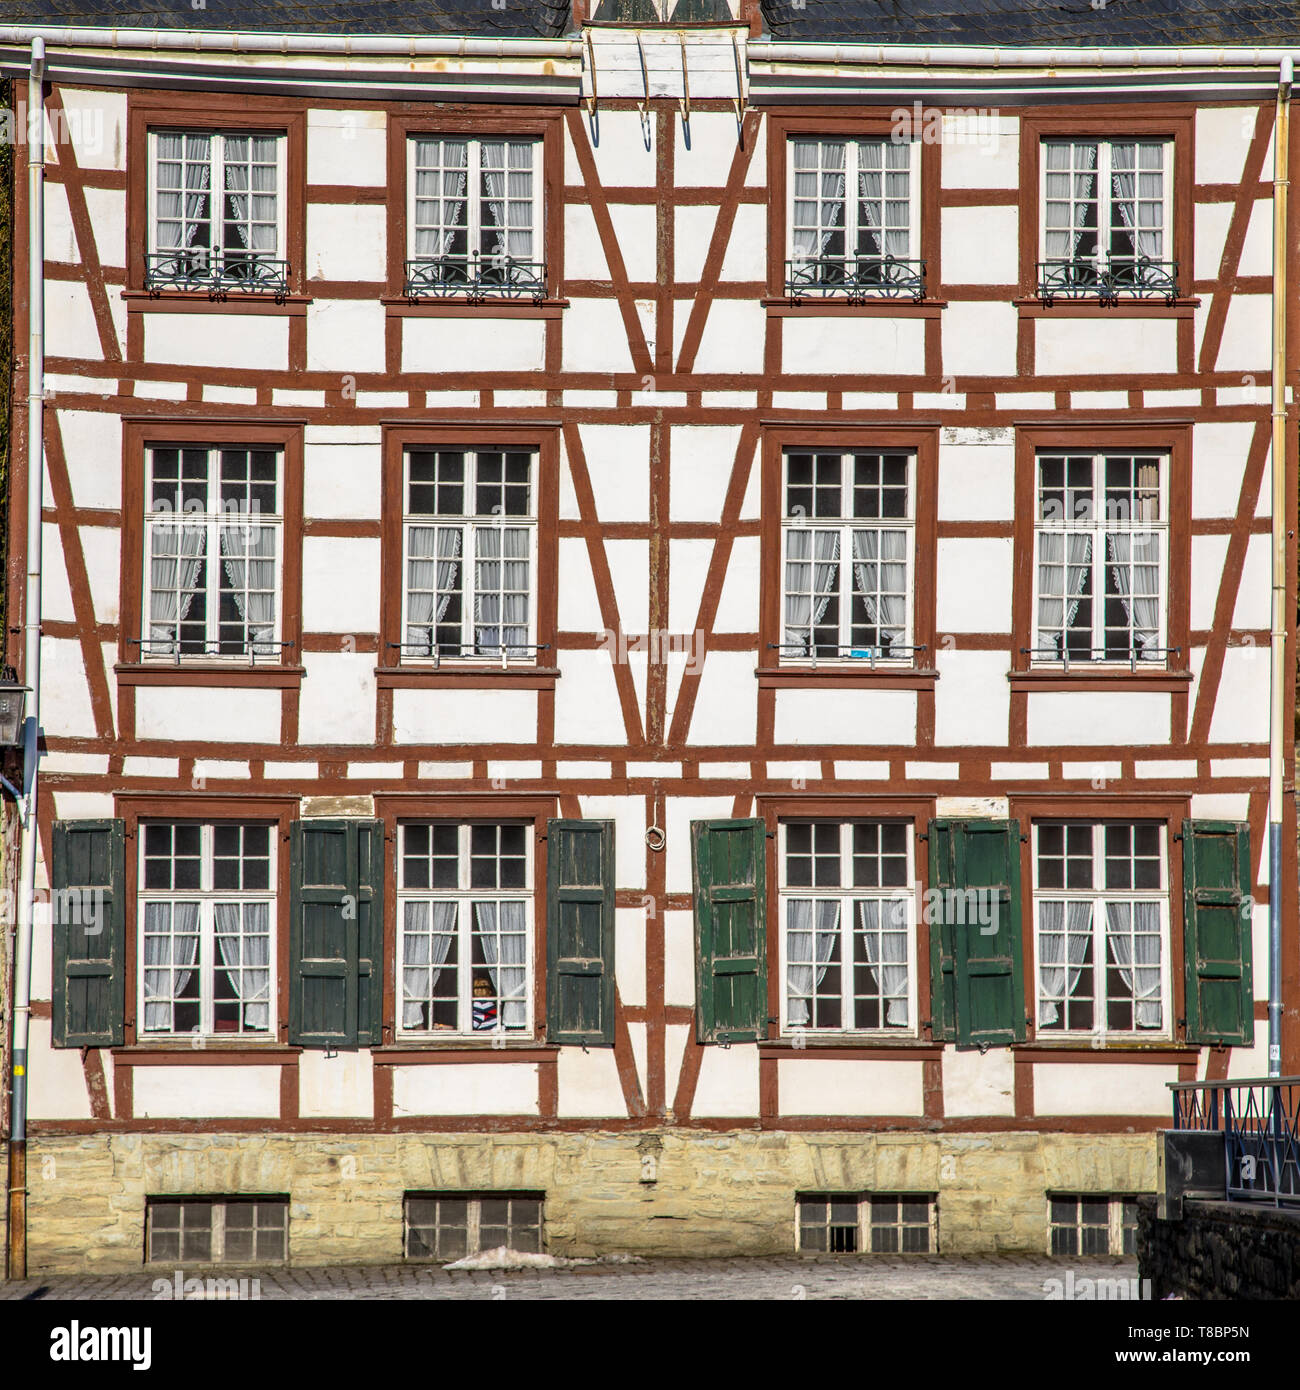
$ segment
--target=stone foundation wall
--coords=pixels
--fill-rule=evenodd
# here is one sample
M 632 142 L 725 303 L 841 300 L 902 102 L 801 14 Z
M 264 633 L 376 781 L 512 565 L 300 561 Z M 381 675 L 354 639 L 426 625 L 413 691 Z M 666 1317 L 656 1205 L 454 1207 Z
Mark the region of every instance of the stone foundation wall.
M 1191 1299 L 1237 1300 L 1300 1299 L 1300 1211 L 1238 1203 L 1186 1200 L 1182 1220 L 1158 1221 L 1154 1197 L 1139 1203 L 1138 1252 L 1141 1278 L 1150 1278 L 1156 1300 L 1175 1293 Z
M 30 1143 L 29 1272 L 130 1271 L 143 1263 L 145 1196 L 258 1193 L 290 1195 L 290 1261 L 301 1264 L 398 1262 L 402 1257 L 402 1203 L 404 1191 L 538 1190 L 545 1193 L 545 1245 L 555 1255 L 595 1255 L 620 1251 L 677 1257 L 789 1253 L 795 1248 L 794 1199 L 797 1191 L 938 1193 L 939 1248 L 943 1253 L 1046 1252 L 1048 1191 L 1141 1192 L 1155 1187 L 1155 1149 L 1152 1135 L 753 1133 L 666 1132 L 648 1133 L 299 1135 L 141 1134 L 38 1136 Z M 642 1154 L 656 1155 L 656 1182 L 642 1182 Z

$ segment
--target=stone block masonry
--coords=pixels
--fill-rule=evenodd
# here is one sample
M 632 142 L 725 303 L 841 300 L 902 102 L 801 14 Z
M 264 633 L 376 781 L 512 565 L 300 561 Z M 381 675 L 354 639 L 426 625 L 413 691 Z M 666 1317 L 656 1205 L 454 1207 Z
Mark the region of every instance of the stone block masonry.
M 1191 1299 L 1260 1300 L 1300 1300 L 1300 1210 L 1236 1202 L 1186 1200 L 1181 1220 L 1160 1221 L 1156 1214 L 1155 1197 L 1139 1202 L 1138 1250 L 1140 1277 L 1151 1280 L 1156 1300 L 1174 1294 Z

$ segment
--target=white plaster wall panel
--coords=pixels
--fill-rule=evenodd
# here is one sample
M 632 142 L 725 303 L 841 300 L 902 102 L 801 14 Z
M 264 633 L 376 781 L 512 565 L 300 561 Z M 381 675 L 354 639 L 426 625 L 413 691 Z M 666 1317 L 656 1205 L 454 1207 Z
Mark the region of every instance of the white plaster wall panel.
M 600 1047 L 584 1050 L 572 1047 L 561 1047 L 557 1056 L 557 1115 L 566 1118 L 626 1117 L 627 1111 L 613 1048 Z
M 706 653 L 696 693 L 688 737 L 690 745 L 751 745 L 756 736 L 757 714 L 757 687 L 753 676 L 754 653 L 710 651 Z
M 627 634 L 643 634 L 648 630 L 649 542 L 644 540 L 606 540 L 604 545 L 622 628 Z
M 610 279 L 610 272 L 593 211 L 588 204 L 567 204 L 564 209 L 564 246 L 566 274 L 573 279 L 588 281 L 601 281 Z
M 382 186 L 387 180 L 387 134 L 386 115 L 383 111 L 360 110 L 309 109 L 307 113 L 307 184 Z
M 307 632 L 374 633 L 378 630 L 380 584 L 380 542 L 377 538 L 305 536 L 302 541 L 303 627 Z
M 1191 543 L 1190 624 L 1191 630 L 1208 631 L 1213 625 L 1215 608 L 1230 537 L 1224 535 L 1192 536 Z
M 675 209 L 674 242 L 674 276 L 679 282 L 690 283 L 700 281 L 717 220 L 718 210 L 717 206 L 688 206 Z
M 537 736 L 537 695 L 535 691 L 493 690 L 491 699 L 485 699 L 483 691 L 437 690 L 396 690 L 394 694 L 394 725 L 396 742 L 454 745 L 534 743 Z M 372 726 L 367 741 L 373 741 L 373 709 L 372 705 L 367 711 Z
M 80 528 L 79 533 L 91 594 L 93 609 L 96 621 L 102 623 L 117 623 L 119 614 L 120 566 L 120 531 L 113 527 L 84 526 Z
M 385 359 L 385 310 L 384 305 L 364 300 L 317 300 L 307 306 L 307 370 L 335 372 L 345 375 L 382 372 Z
M 44 258 L 47 263 L 64 264 L 79 264 L 82 258 L 72 221 L 66 189 L 59 183 L 47 182 L 45 188 L 45 235 Z
M 1031 692 L 1028 697 L 1028 744 L 1033 745 L 1121 745 L 1144 746 L 1168 743 L 1170 731 L 1170 697 L 1166 694 L 1146 692 L 1066 692 Z
M 136 688 L 136 733 L 139 740 L 196 741 L 248 744 L 279 743 L 281 728 L 281 698 L 279 689 L 245 689 L 210 687 L 146 687 Z M 338 699 L 337 686 L 333 696 Z
M 944 133 L 941 181 L 944 188 L 1019 188 L 1019 170 L 1020 122 L 1018 118 L 978 116 L 972 121 L 947 112 L 944 117 Z
M 42 571 L 41 616 L 46 620 L 68 622 L 73 621 L 75 617 L 60 530 L 57 524 L 47 522 L 42 525 Z
M 1013 540 L 1009 537 L 989 538 L 942 538 L 936 543 L 936 619 L 938 633 L 1010 631 L 1013 566 Z
M 941 250 L 944 283 L 948 285 L 1013 285 L 1019 280 L 1018 243 L 1019 210 L 1015 207 L 946 207 L 941 211 Z
M 653 206 L 631 205 L 610 205 L 609 214 L 628 280 L 633 283 L 655 282 L 657 276 L 657 208 Z
M 738 518 L 743 521 L 761 519 L 761 469 L 758 464 L 762 447 L 756 444 L 754 455 L 750 462 L 745 491 Z
M 649 498 L 649 453 L 650 431 L 647 425 L 583 425 L 578 426 L 598 517 L 601 522 L 644 520 Z
M 721 1118 L 758 1116 L 759 1111 L 759 1060 L 757 1046 L 733 1045 L 729 1050 L 711 1046 L 703 1049 L 700 1069 L 691 1114 L 697 1117 Z
M 706 318 L 695 363 L 695 372 L 702 374 L 721 374 L 731 376 L 762 372 L 766 334 L 766 312 L 759 304 L 738 300 L 713 300 Z M 674 357 L 678 352 L 690 316 L 683 313 L 679 304 L 674 323 Z M 790 367 L 788 357 L 786 371 L 797 369 Z M 795 320 L 786 320 L 787 327 Z
M 104 358 L 88 291 L 85 284 L 47 280 L 45 284 L 46 350 L 50 357 L 70 357 L 98 361 Z
M 85 188 L 83 191 L 101 265 L 109 267 L 124 267 L 126 262 L 126 233 L 125 218 L 126 196 L 124 190 Z M 110 307 L 118 297 L 115 292 L 110 292 Z
M 583 138 L 591 149 L 599 181 L 602 186 L 652 185 L 655 180 L 655 153 L 653 147 L 647 150 L 643 136 L 640 115 L 636 112 L 615 112 L 601 108 L 595 132 L 596 143 L 592 144 L 593 134 L 590 122 L 584 121 Z M 565 185 L 578 186 L 584 182 L 581 168 L 573 151 L 570 133 L 566 124 L 565 134 L 566 154 Z
M 340 442 L 309 442 L 304 444 L 304 513 L 307 518 L 378 520 L 381 513 L 381 487 L 382 473 L 380 452 L 377 445 Z
M 147 1066 L 133 1068 L 133 1105 L 135 1118 L 278 1118 L 280 1113 L 280 1067 L 275 1065 L 245 1066 L 181 1066 Z
M 687 149 L 682 121 L 673 121 L 675 135 L 674 180 L 680 186 L 703 187 L 720 187 L 726 184 L 733 161 L 740 152 L 736 120 L 730 113 L 692 111 L 690 122 L 690 145 Z
M 1240 276 L 1265 277 L 1272 278 L 1272 233 L 1273 208 L 1271 199 L 1256 199 L 1251 205 L 1251 211 L 1246 234 L 1243 244 L 1238 272 Z
M 1053 1063 L 1033 1065 L 1035 1112 L 1039 1115 L 1112 1115 L 1163 1116 L 1170 1110 L 1168 1084 L 1178 1081 L 1178 1068 L 1145 1064 L 1124 1064 Z
M 329 1057 L 319 1050 L 304 1049 L 298 1059 L 299 1087 L 299 1113 L 303 1118 L 332 1117 L 373 1117 L 373 1061 L 371 1051 L 341 1052 Z
M 786 318 L 782 325 L 782 362 L 785 373 L 817 375 L 873 374 L 892 375 L 920 374 L 924 368 L 924 321 L 917 319 L 830 317 L 817 316 L 814 308 L 809 309 L 810 318 Z M 761 332 L 756 339 L 761 350 L 763 338 Z
M 671 910 L 663 912 L 664 963 L 664 981 L 665 1003 L 669 1005 L 693 1006 L 695 1002 L 695 943 L 693 914 L 689 911 Z
M 1271 297 L 1264 295 L 1246 295 L 1237 292 L 1230 299 L 1216 365 L 1218 371 L 1240 371 L 1244 374 L 1254 373 L 1263 381 L 1269 373 L 1271 332 Z
M 778 1061 L 778 1108 L 782 1115 L 802 1116 L 841 1115 L 896 1115 L 919 1116 L 923 1114 L 923 1063 L 910 1061 L 853 1061 L 808 1057 Z
M 792 690 L 775 691 L 775 739 L 778 744 L 890 746 L 914 743 L 916 736 L 916 694 L 912 691 L 874 690 Z
M 670 438 L 670 512 L 672 521 L 695 521 L 718 522 L 721 516 L 741 434 L 739 425 L 679 425 L 672 428 Z
M 1270 674 L 1270 655 L 1268 646 L 1230 647 L 1226 650 L 1209 736 L 1211 743 L 1263 743 L 1267 741 Z
M 583 818 L 595 820 L 612 820 L 615 824 L 615 876 L 617 889 L 643 890 L 645 883 L 644 835 L 647 827 L 645 801 L 641 796 L 584 796 L 580 798 Z M 636 914 L 640 909 L 631 909 Z
M 541 370 L 544 363 L 545 339 L 545 321 L 467 318 L 407 318 L 402 321 L 402 371 L 422 373 L 527 372 Z M 576 303 L 568 312 L 572 314 L 579 307 Z
M 52 940 L 52 912 L 49 897 L 38 894 L 33 903 L 33 928 L 31 950 L 31 997 L 40 1000 L 51 1000 L 53 991 Z M 43 859 L 39 863 L 37 888 L 44 894 L 48 889 L 48 876 Z M 47 1028 L 51 1026 L 49 1021 L 31 1018 L 33 1032 L 37 1022 L 44 1022 Z M 42 759 L 42 770 L 48 760 Z
M 1188 693 L 1187 712 L 1187 723 L 1183 733 L 1185 737 L 1189 735 L 1199 695 L 1199 683 L 1208 650 L 1204 647 L 1192 647 L 1190 653 L 1189 665 L 1192 677 Z M 1212 775 L 1216 775 L 1212 770 Z
M 228 368 L 246 372 L 263 370 L 284 371 L 288 368 L 288 318 L 275 315 L 258 316 L 256 332 L 249 332 L 249 319 L 242 315 L 213 313 L 145 313 L 144 318 L 144 359 L 151 363 Z
M 402 1115 L 534 1115 L 539 1113 L 539 1070 L 536 1064 L 499 1063 L 491 1065 L 453 1064 L 394 1066 L 393 1087 L 394 1114 Z
M 1014 444 L 951 443 L 941 442 L 938 455 L 937 511 L 940 520 L 1012 520 L 1014 513 Z
M 943 1066 L 944 1115 L 949 1116 L 1009 1116 L 1015 1114 L 1014 1083 L 1014 1055 L 1008 1048 L 992 1049 L 983 1055 L 975 1051 L 967 1052 L 949 1048 L 944 1051 Z
M 1233 517 L 1237 513 L 1244 471 L 1255 426 L 1250 422 L 1201 422 L 1193 426 L 1192 519 Z
M 1245 159 L 1256 129 L 1256 111 L 1252 108 L 1202 108 L 1196 111 L 1195 140 L 1195 179 L 1197 183 L 1240 183 L 1243 174 Z M 1265 171 L 1272 170 L 1271 137 L 1264 167 Z
M 599 372 L 607 376 L 613 372 L 627 372 L 632 370 L 632 361 L 624 319 L 616 300 L 574 299 L 565 313 L 562 358 L 562 366 L 565 371 Z
M 670 586 L 668 626 L 671 634 L 695 633 L 706 579 L 714 548 L 712 540 L 694 539 L 690 540 L 673 540 L 669 542 L 669 580 Z
M 1034 322 L 1037 371 L 1043 376 L 1134 375 L 1171 374 L 1177 370 L 1177 322 L 1172 320 L 1127 318 L 1121 319 L 1065 319 L 1041 318 Z
M 758 609 L 761 577 L 761 540 L 757 537 L 737 537 L 733 541 L 715 616 L 714 629 L 719 632 L 757 632 L 759 617 Z
M 951 302 L 942 317 L 942 370 L 945 375 L 1012 376 L 1016 375 L 1017 309 L 1008 303 L 976 302 Z
M 644 1097 L 648 1087 L 648 1025 L 643 1022 L 629 1022 L 627 1026 L 630 1046 L 635 1072 L 641 1093 Z
M 1228 1050 L 1228 1080 L 1255 1079 L 1268 1075 L 1267 1024 L 1256 1024 L 1254 1043 L 1249 1047 L 1234 1046 Z M 1257 988 L 1256 997 L 1262 997 Z
M 54 1049 L 51 1044 L 51 1022 L 47 1019 L 33 1018 L 30 1023 L 28 1062 L 29 1078 L 28 1116 L 34 1120 L 88 1120 L 92 1116 L 80 1049 Z
M 767 209 L 759 205 L 743 204 L 736 209 L 719 276 L 721 281 L 765 282 L 767 274 Z
M 1246 821 L 1249 815 L 1249 793 L 1193 793 L 1191 800 L 1191 818 Z
M 60 92 L 66 119 L 66 133 L 70 137 L 78 165 L 83 169 L 100 169 L 123 170 L 125 166 L 127 100 L 124 92 L 77 88 L 61 85 Z
M 1271 620 L 1271 570 L 1270 537 L 1262 535 L 1254 535 L 1249 538 L 1232 619 L 1233 629 L 1257 630 L 1269 628 Z
M 42 636 L 41 645 L 42 676 L 41 711 L 43 728 L 62 736 L 94 736 L 96 732 L 80 642 Z
M 745 186 L 751 188 L 764 186 L 767 181 L 767 153 L 768 133 L 766 120 L 760 122 L 753 146 L 753 152 L 745 180 Z
M 557 682 L 555 704 L 556 742 L 562 744 L 625 746 L 627 737 L 613 670 L 613 653 L 606 650 L 588 651 L 560 651 L 556 656 L 563 677 Z
M 563 581 L 557 585 L 558 623 L 560 630 L 568 632 L 602 632 L 605 626 L 600 609 L 586 540 L 561 537 L 558 543 L 558 569 Z
M 1007 678 L 1008 653 L 946 650 L 940 648 L 935 655 L 939 677 L 935 687 L 935 742 L 940 745 L 973 746 L 1005 744 L 1008 737 L 1010 702 L 1010 687 Z
M 1220 272 L 1223 251 L 1235 204 L 1227 203 L 1197 203 L 1194 208 L 1194 256 L 1195 278 L 1200 280 L 1217 278 Z
M 57 790 L 54 795 L 56 816 L 61 819 L 84 819 L 109 818 L 114 815 L 114 798 L 112 793 L 80 793 Z
M 617 908 L 616 913 L 615 950 L 615 977 L 622 1004 L 639 1008 L 646 1004 L 646 912 L 640 908 Z
M 692 869 L 691 824 L 695 821 L 731 818 L 733 801 L 731 797 L 689 797 L 669 796 L 666 801 L 664 830 L 666 835 L 665 858 L 665 890 L 670 893 L 687 893 L 692 891 Z
M 119 728 L 118 701 L 118 689 L 116 680 L 111 677 L 113 669 L 119 658 L 119 648 L 116 640 L 102 643 L 100 647 L 104 664 L 104 671 L 111 674 L 108 683 L 108 690 L 110 709 L 110 715 L 114 729 Z

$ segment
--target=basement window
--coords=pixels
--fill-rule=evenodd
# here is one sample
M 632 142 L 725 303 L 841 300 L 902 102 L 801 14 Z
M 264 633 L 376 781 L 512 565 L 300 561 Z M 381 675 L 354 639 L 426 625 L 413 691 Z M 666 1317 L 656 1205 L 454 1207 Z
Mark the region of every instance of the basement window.
M 529 1253 L 541 1253 L 543 1193 L 426 1194 L 407 1193 L 404 1203 L 404 1251 L 406 1259 L 424 1261 L 449 1261 L 480 1252 L 502 1248 Z
M 260 1196 L 229 1198 L 148 1198 L 146 1206 L 146 1261 L 209 1264 L 283 1264 L 287 1256 L 288 1196 Z
M 805 1194 L 797 1197 L 798 1249 L 804 1253 L 852 1254 L 857 1253 L 905 1254 L 937 1253 L 937 1200 L 933 1194 Z
M 1049 1253 L 1053 1255 L 1080 1256 L 1095 1255 L 1136 1255 L 1137 1201 L 1135 1195 L 1054 1194 L 1049 1196 Z

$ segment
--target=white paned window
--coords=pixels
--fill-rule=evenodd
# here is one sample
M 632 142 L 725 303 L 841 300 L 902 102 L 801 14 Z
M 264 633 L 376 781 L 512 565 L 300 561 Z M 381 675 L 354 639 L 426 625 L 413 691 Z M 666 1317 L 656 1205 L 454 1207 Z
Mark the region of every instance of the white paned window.
M 779 831 L 783 1031 L 866 1032 L 914 1032 L 916 1015 L 915 912 L 912 833 L 907 823 L 883 821 L 782 821 Z
M 147 1261 L 210 1264 L 239 1263 L 282 1264 L 287 1256 L 289 1203 L 286 1197 L 186 1198 L 157 1197 L 147 1200 Z
M 933 1194 L 802 1194 L 797 1197 L 797 1247 L 801 1252 L 826 1254 L 885 1253 L 891 1254 L 936 1253 L 938 1249 L 937 1232 L 937 1202 Z
M 404 1250 L 407 1260 L 449 1261 L 471 1254 L 504 1248 L 532 1253 L 542 1252 L 543 1194 L 486 1193 L 481 1195 L 457 1193 L 442 1195 L 407 1194 L 404 1203 Z
M 542 230 L 542 142 L 537 139 L 475 139 L 459 136 L 420 136 L 408 140 L 408 293 L 455 294 L 463 293 L 508 294 L 524 291 L 545 294 L 545 273 Z
M 405 454 L 403 656 L 408 658 L 534 660 L 536 651 L 536 452 L 528 450 L 409 450 Z
M 1165 825 L 1151 822 L 1037 822 L 1034 827 L 1034 895 L 1038 1031 L 1044 1033 L 1165 1036 L 1170 1032 L 1169 906 Z
M 140 1035 L 273 1036 L 275 967 L 273 946 L 276 900 L 276 855 L 273 825 L 240 823 L 149 822 L 139 828 Z
M 404 824 L 399 827 L 398 906 L 400 929 L 399 988 L 402 1032 L 414 1034 L 445 1033 L 481 1036 L 496 1034 L 528 1035 L 532 1030 L 533 920 L 531 827 L 523 823 L 438 823 Z
M 1046 140 L 1042 148 L 1042 196 L 1041 286 L 1061 294 L 1167 294 L 1173 290 L 1172 213 L 1172 141 Z
M 141 652 L 143 659 L 211 656 L 277 659 L 280 653 L 282 550 L 282 454 L 278 449 L 256 447 L 154 446 L 146 451 L 145 575 Z
M 788 140 L 787 289 L 791 294 L 812 293 L 919 296 L 924 292 L 923 268 L 919 259 L 919 141 L 882 138 L 851 140 L 796 136 Z
M 150 288 L 262 288 L 282 291 L 287 288 L 285 217 L 285 136 L 272 134 L 182 130 L 150 132 L 150 207 L 147 281 Z
M 1036 460 L 1036 510 L 1033 659 L 1040 661 L 1163 662 L 1167 656 L 1168 456 L 1161 454 L 1040 452 Z
M 902 451 L 819 452 L 788 449 L 784 454 L 782 543 L 783 567 L 781 659 L 785 661 L 826 660 L 863 661 L 912 659 L 916 454 Z
M 1079 1256 L 1096 1255 L 1136 1255 L 1137 1201 L 1135 1196 L 1117 1196 L 1092 1194 L 1080 1195 L 1049 1196 L 1049 1252 L 1053 1255 Z

